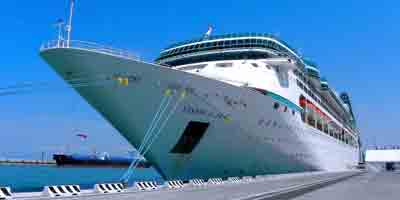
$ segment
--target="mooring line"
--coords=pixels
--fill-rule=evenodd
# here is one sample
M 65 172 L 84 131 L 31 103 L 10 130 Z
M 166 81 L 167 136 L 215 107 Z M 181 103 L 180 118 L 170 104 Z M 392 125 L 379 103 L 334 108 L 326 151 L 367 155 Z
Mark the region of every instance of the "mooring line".
M 171 117 L 175 112 L 181 101 L 185 98 L 186 94 L 185 90 L 184 92 L 182 92 L 181 96 L 173 108 L 169 113 L 164 121 L 157 132 L 152 139 L 151 143 L 150 143 L 145 151 L 144 150 L 143 156 L 148 152 L 151 146 L 160 135 L 162 131 L 168 122 Z
M 146 144 L 147 146 L 149 140 L 153 135 L 154 130 L 156 126 L 157 125 L 164 114 L 170 103 L 172 98 L 172 94 L 170 89 L 166 89 L 164 96 L 156 113 L 151 122 L 149 127 L 146 132 L 143 140 L 138 150 L 139 154 L 143 155 L 143 149 L 146 148 Z M 138 158 L 131 163 L 131 164 L 121 179 L 122 181 L 127 183 L 129 180 L 133 172 L 133 169 L 137 167 L 138 163 Z M 165 104 L 165 100 L 167 100 L 166 106 Z

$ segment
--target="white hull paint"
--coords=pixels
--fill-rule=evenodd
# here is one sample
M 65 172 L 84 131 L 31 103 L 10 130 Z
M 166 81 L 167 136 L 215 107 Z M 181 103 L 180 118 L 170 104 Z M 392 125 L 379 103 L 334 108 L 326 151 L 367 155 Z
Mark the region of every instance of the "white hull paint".
M 196 178 L 226 177 L 319 170 L 337 171 L 346 170 L 357 164 L 358 160 L 358 150 L 337 140 L 322 132 L 303 123 L 299 112 L 294 113 L 273 110 L 274 99 L 243 87 L 239 87 L 219 81 L 157 65 L 118 57 L 86 50 L 69 48 L 57 48 L 44 51 L 40 54 L 63 78 L 68 79 L 68 73 L 81 74 L 94 78 L 104 75 L 124 75 L 134 77 L 127 86 L 123 86 L 114 80 L 109 80 L 109 84 L 90 87 L 76 88 L 80 95 L 84 98 L 114 126 L 134 147 L 139 148 L 145 133 L 158 109 L 167 89 L 177 89 L 173 96 L 161 123 L 176 104 L 176 108 L 148 152 L 145 156 L 158 169 L 162 176 L 169 180 Z M 187 155 L 170 153 L 182 134 L 189 121 L 209 122 L 210 126 L 202 139 L 192 153 Z M 180 100 L 181 89 L 186 87 L 187 95 L 184 99 Z M 230 120 L 226 120 L 223 116 L 229 116 Z M 157 132 L 162 123 L 154 130 Z

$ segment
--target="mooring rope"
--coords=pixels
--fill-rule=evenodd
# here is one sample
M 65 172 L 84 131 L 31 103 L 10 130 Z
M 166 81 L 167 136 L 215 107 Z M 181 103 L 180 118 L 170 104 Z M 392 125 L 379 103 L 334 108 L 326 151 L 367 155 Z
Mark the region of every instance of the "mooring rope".
M 143 153 L 143 156 L 148 152 L 151 146 L 154 142 L 160 135 L 160 134 L 173 114 L 174 114 L 181 101 L 185 98 L 187 92 L 183 91 L 179 99 L 176 103 L 172 110 L 170 112 L 167 116 L 163 123 L 160 127 L 157 133 L 155 134 L 147 148 Z
M 167 97 L 168 99 L 167 104 L 163 107 L 161 112 L 159 113 L 160 110 L 158 110 L 157 115 L 156 113 L 157 118 L 154 123 L 151 124 L 150 127 L 146 133 L 145 136 L 148 136 L 144 138 L 141 145 L 142 148 L 139 148 L 139 151 L 142 152 L 146 144 L 147 146 L 147 142 L 150 136 L 151 137 L 153 134 L 154 130 L 156 127 L 156 126 L 160 121 L 166 110 L 169 106 L 170 102 L 171 102 L 172 98 L 171 94 L 167 94 L 163 97 Z M 168 93 L 170 92 L 165 92 Z
M 141 151 L 139 151 L 140 154 L 144 156 L 150 149 L 152 145 L 160 135 L 162 131 L 168 122 L 171 117 L 175 112 L 181 101 L 185 98 L 187 94 L 185 90 L 181 93 L 181 94 L 178 100 L 175 104 L 174 106 L 169 112 L 166 117 L 161 124 L 161 125 L 156 133 L 154 134 L 152 133 L 156 130 L 156 126 L 160 121 L 160 120 L 164 114 L 164 112 L 161 113 L 159 118 L 158 119 L 154 125 L 153 123 L 152 129 L 148 132 L 152 134 L 147 138 L 147 139 L 146 143 L 144 146 L 142 142 L 141 147 Z M 133 170 L 137 167 L 138 163 L 139 163 L 137 159 L 133 161 L 121 180 L 125 183 L 129 183 L 128 182 L 133 173 Z M 167 107 L 166 108 L 165 106 L 163 111 L 165 111 Z M 149 141 L 150 139 L 150 143 L 147 143 L 148 140 Z M 172 94 L 170 98 L 171 100 L 172 98 Z
M 59 89 L 91 87 L 106 86 L 109 84 L 113 84 L 113 77 L 109 75 L 100 74 L 95 76 L 87 77 L 81 77 L 68 79 L 65 80 L 68 85 L 61 84 L 59 83 L 55 84 L 50 81 L 42 81 L 37 83 L 33 82 L 27 82 L 19 84 L 16 84 L 8 86 L 0 87 L 0 96 L 6 96 L 23 94 L 30 93 L 35 93 L 39 89 L 55 89 L 59 90 Z
M 169 105 L 171 100 L 171 96 L 169 91 L 167 90 L 158 108 L 156 113 L 153 118 L 145 134 L 141 144 L 140 145 L 138 151 L 140 155 L 141 154 L 146 145 L 148 140 L 151 136 L 154 128 L 157 123 L 158 125 L 159 120 L 162 116 L 166 109 Z M 137 167 L 138 161 L 138 159 L 135 159 L 130 165 L 127 170 L 124 174 L 121 179 L 122 181 L 127 183 L 128 182 L 131 175 L 133 173 L 132 170 Z M 164 102 L 167 101 L 166 103 Z

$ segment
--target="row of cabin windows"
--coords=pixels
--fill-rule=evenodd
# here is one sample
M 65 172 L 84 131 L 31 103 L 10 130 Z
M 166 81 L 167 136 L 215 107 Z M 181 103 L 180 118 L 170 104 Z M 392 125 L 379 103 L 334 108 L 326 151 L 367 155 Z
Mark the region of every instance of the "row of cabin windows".
M 308 90 L 306 86 L 302 84 L 298 79 L 297 82 L 298 86 L 302 89 L 308 94 L 317 102 L 321 104 L 325 109 L 342 123 L 344 124 L 348 124 L 349 123 L 345 123 L 342 119 L 341 115 L 339 114 L 335 111 L 331 109 L 323 103 L 322 102 L 321 100 L 315 97 L 315 96 L 310 89 L 308 93 L 307 90 Z M 310 82 L 303 73 L 296 69 L 294 70 L 294 74 L 298 77 L 311 88 L 312 88 L 313 91 L 317 91 L 313 88 L 311 83 Z M 327 100 L 321 96 L 318 97 L 321 98 L 325 101 Z
M 236 52 L 222 52 L 224 51 L 219 52 L 219 51 L 214 53 L 201 55 L 201 54 L 192 56 L 191 54 L 187 55 L 184 55 L 176 57 L 167 58 L 164 60 L 157 60 L 162 64 L 166 64 L 172 66 L 176 66 L 190 64 L 198 63 L 215 61 L 238 60 L 251 60 L 271 58 L 271 54 L 267 52 L 262 52 L 256 51 L 253 49 L 254 51 L 251 50 L 243 52 L 244 51 Z
M 347 134 L 348 133 L 343 132 L 341 133 L 337 131 L 336 132 L 332 129 L 329 129 L 328 125 L 327 124 L 323 125 L 320 121 L 316 121 L 316 120 L 311 117 L 313 116 L 308 116 L 307 119 L 307 124 L 313 127 L 326 134 L 330 135 L 330 136 L 343 142 L 350 145 L 355 146 L 355 141 L 346 137 L 343 136 Z M 305 119 L 304 114 L 302 114 L 302 119 Z
M 299 88 L 301 89 L 313 99 L 315 99 L 313 100 L 319 103 L 319 105 L 320 105 L 333 116 L 341 122 L 344 123 L 339 114 L 331 109 L 324 103 L 318 98 L 317 97 L 312 91 L 313 90 L 308 89 L 304 84 L 297 79 L 296 78 L 296 82 Z
M 302 89 L 311 97 L 317 102 L 321 104 L 322 104 L 322 100 L 321 102 L 319 95 L 313 94 L 316 93 L 316 90 L 312 85 L 310 81 L 311 80 L 308 80 L 304 74 L 296 69 L 295 68 L 294 73 L 294 74 L 299 78 L 305 83 L 307 84 L 310 89 L 309 89 L 302 83 L 298 80 L 295 81 L 297 81 L 297 85 Z
M 308 79 L 307 77 L 306 79 L 306 75 L 305 75 L 301 72 L 299 70 L 295 69 L 294 72 L 294 74 L 300 78 L 303 82 L 309 84 L 307 85 L 312 86 L 309 80 Z M 341 104 L 341 102 L 338 102 L 338 104 Z M 314 87 L 313 89 L 315 90 Z
M 316 102 L 328 111 L 331 115 L 335 116 L 335 118 L 340 119 L 338 116 L 340 115 L 333 111 L 321 101 L 319 97 L 312 92 L 312 90 L 308 89 L 302 82 L 297 79 L 296 78 L 296 82 L 299 88 L 301 89 L 307 94 Z
M 303 82 L 310 84 L 310 82 L 307 78 L 306 75 L 305 75 L 301 72 L 298 70 L 296 69 L 293 71 L 296 76 L 300 78 Z
M 172 48 L 192 43 L 200 42 L 205 41 L 205 39 L 209 40 L 209 41 L 213 40 L 222 39 L 238 38 L 249 37 L 253 38 L 256 37 L 263 37 L 263 39 L 266 38 L 264 39 L 270 38 L 278 41 L 293 51 L 295 51 L 294 49 L 289 46 L 286 42 L 281 40 L 275 36 L 271 34 L 257 33 L 232 33 L 230 34 L 216 35 L 212 35 L 206 38 L 201 38 L 190 40 L 188 40 L 170 45 L 167 49 Z
M 198 65 L 193 65 L 181 67 L 177 68 L 180 70 L 186 71 L 191 70 L 198 70 L 203 69 L 209 64 L 202 64 Z M 233 67 L 233 63 L 219 63 L 215 64 L 216 67 L 225 68 Z M 255 68 L 261 67 L 256 63 L 251 63 L 251 65 Z M 265 66 L 267 69 L 271 69 L 271 65 L 270 67 L 267 63 Z M 279 69 L 277 69 L 278 71 L 279 73 Z
M 242 47 L 255 48 L 257 47 L 262 48 L 266 48 L 271 49 L 275 51 L 281 52 L 285 54 L 288 53 L 288 50 L 280 45 L 274 42 L 275 41 L 256 39 L 243 39 L 239 40 L 229 40 L 214 42 L 204 43 L 193 45 L 191 45 L 179 48 L 165 52 L 161 54 L 159 59 L 163 59 L 169 57 L 185 53 L 184 54 L 197 52 L 207 50 L 212 50 L 228 48 L 238 48 Z
M 355 146 L 355 141 L 351 138 L 344 137 L 344 135 L 349 134 L 342 129 L 342 133 L 339 132 L 341 131 L 334 131 L 334 129 L 330 129 L 327 123 L 323 124 L 321 121 L 314 119 L 312 115 L 307 115 L 307 121 L 306 118 L 306 113 L 304 112 L 302 112 L 301 117 L 302 121 L 312 127 L 318 129 L 318 130 L 327 134 L 336 139 L 352 146 Z
M 334 132 L 334 130 L 329 128 L 327 124 L 322 124 L 321 121 L 316 120 L 310 115 L 308 115 L 307 118 L 307 124 L 313 127 L 318 129 L 320 131 L 331 136 L 332 137 L 352 146 L 355 146 L 355 141 L 351 138 L 344 137 L 345 133 L 343 129 L 341 135 L 338 131 Z M 277 102 L 276 101 L 273 105 L 274 110 L 280 110 L 278 109 L 282 106 Z M 301 117 L 303 121 L 304 123 L 305 121 L 305 112 L 302 112 Z M 284 106 L 283 110 L 281 111 L 285 112 L 288 112 L 289 110 L 287 106 Z M 294 116 L 295 114 L 295 110 L 291 110 L 292 115 Z
M 322 104 L 322 101 L 318 98 L 317 97 L 315 94 L 302 83 L 297 79 L 296 80 L 297 84 L 299 88 L 300 88 L 304 91 L 312 98 L 317 102 L 320 104 Z

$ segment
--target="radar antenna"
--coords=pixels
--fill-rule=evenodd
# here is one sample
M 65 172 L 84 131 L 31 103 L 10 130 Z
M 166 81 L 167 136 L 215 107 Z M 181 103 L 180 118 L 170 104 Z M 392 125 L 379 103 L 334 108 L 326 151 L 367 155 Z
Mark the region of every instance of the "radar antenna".
M 211 35 L 213 30 L 213 28 L 210 24 L 208 27 L 208 31 L 204 34 L 204 39 L 208 39 Z

